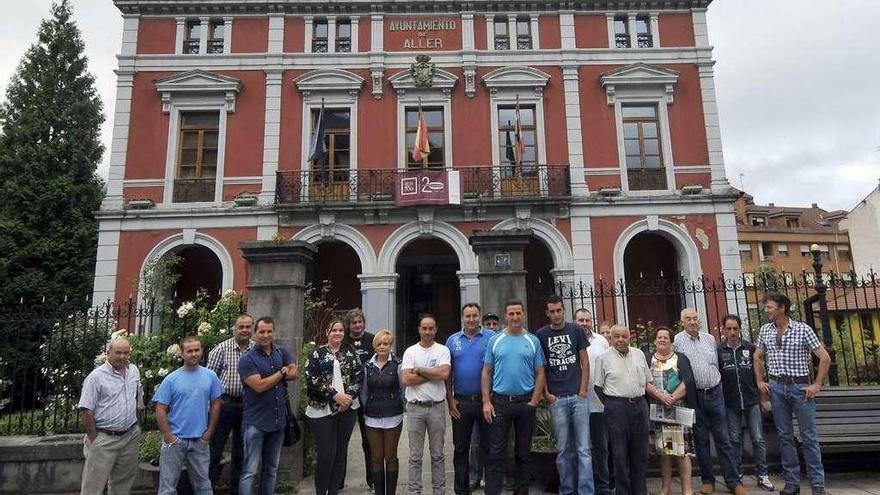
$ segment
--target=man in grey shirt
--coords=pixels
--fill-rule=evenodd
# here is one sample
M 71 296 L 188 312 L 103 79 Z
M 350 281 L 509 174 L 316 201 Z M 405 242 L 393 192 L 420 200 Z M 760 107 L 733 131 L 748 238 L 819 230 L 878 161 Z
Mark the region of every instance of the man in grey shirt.
M 717 343 L 715 337 L 700 330 L 701 325 L 699 316 L 693 308 L 686 308 L 680 313 L 684 330 L 675 336 L 673 347 L 675 351 L 684 355 L 690 360 L 697 389 L 697 399 L 696 422 L 694 426 L 695 447 L 702 481 L 701 494 L 708 495 L 715 492 L 714 466 L 711 455 L 710 435 L 714 438 L 716 449 L 719 455 L 723 476 L 728 489 L 737 495 L 747 495 L 741 481 L 741 474 L 737 472 L 734 451 L 730 441 L 723 392 L 720 384 L 721 378 L 717 355 Z
M 123 337 L 116 337 L 111 341 L 107 355 L 107 362 L 96 368 L 86 377 L 78 406 L 86 435 L 83 448 L 85 460 L 82 476 L 81 495 L 103 493 L 106 486 L 108 495 L 125 495 L 129 494 L 137 472 L 138 450 L 141 438 L 141 431 L 137 424 L 138 416 L 143 413 L 143 393 L 138 368 L 129 362 L 131 348 L 128 340 Z

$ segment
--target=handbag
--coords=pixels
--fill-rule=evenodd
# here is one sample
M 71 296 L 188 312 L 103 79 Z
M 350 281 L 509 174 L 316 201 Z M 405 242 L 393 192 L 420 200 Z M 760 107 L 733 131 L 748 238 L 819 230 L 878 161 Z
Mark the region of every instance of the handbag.
M 285 404 L 287 415 L 287 423 L 284 429 L 284 435 L 283 446 L 290 447 L 294 445 L 300 441 L 302 437 L 302 433 L 298 421 L 291 408 L 288 396 L 287 386 L 286 382 L 284 386 L 285 392 Z

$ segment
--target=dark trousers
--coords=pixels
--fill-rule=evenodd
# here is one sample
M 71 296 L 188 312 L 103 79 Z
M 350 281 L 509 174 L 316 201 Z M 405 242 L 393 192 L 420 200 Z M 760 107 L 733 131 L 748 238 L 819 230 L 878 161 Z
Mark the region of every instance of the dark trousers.
M 521 495 L 528 494 L 530 475 L 529 469 L 531 445 L 535 422 L 535 408 L 524 402 L 516 403 L 504 402 L 492 399 L 495 412 L 494 420 L 489 427 L 489 462 L 486 468 L 486 477 L 485 494 L 490 495 L 497 495 L 501 493 L 506 457 L 506 449 L 510 430 L 513 426 L 515 439 L 514 446 L 514 455 L 516 467 L 515 485 L 513 491 L 514 495 Z
M 368 486 L 372 488 L 373 487 L 372 474 L 369 468 L 371 465 L 371 455 L 369 443 L 367 437 L 367 432 L 363 410 L 365 408 L 361 407 L 357 410 L 357 418 L 361 439 L 361 444 L 363 452 L 364 452 L 365 464 L 368 467 L 366 471 L 366 481 Z M 344 487 L 346 476 L 345 472 L 347 471 L 347 458 L 343 467 L 343 472 L 339 487 L 340 491 Z
M 695 449 L 702 482 L 711 484 L 715 483 L 713 458 L 711 454 L 710 437 L 714 438 L 716 450 L 718 454 L 725 482 L 729 489 L 741 482 L 737 468 L 737 464 L 733 447 L 730 441 L 727 416 L 721 384 L 705 391 L 697 391 L 698 405 L 694 430 Z
M 341 480 L 344 473 L 349 441 L 357 418 L 357 412 L 350 409 L 341 413 L 316 419 L 310 419 L 309 424 L 314 436 L 316 453 L 315 472 L 315 490 L 317 495 L 334 495 L 338 493 Z
M 231 464 L 227 484 L 229 493 L 234 495 L 238 493 L 243 454 L 242 425 L 242 406 L 241 402 L 224 401 L 222 405 L 218 423 L 210 444 L 210 461 L 209 476 L 212 483 L 216 483 L 223 472 L 220 463 L 222 459 L 228 436 L 232 434 Z
M 644 398 L 634 401 L 606 396 L 605 405 L 605 417 L 609 436 L 614 439 L 614 448 L 612 454 L 614 467 L 616 495 L 647 495 L 646 473 L 649 456 L 648 451 L 649 417 L 648 403 Z
M 590 413 L 590 435 L 592 454 L 592 461 L 595 490 L 596 495 L 609 495 L 614 493 L 613 486 L 609 470 L 609 442 L 608 431 L 605 418 L 604 413 Z
M 453 460 L 454 472 L 454 491 L 456 495 L 465 495 L 470 494 L 469 465 L 469 456 L 472 436 L 475 426 L 479 432 L 479 445 L 481 464 L 485 466 L 485 460 L 488 455 L 488 426 L 483 418 L 482 411 L 482 405 L 481 401 L 458 400 L 458 409 L 461 415 L 460 419 L 452 418 L 452 426 L 454 450 Z

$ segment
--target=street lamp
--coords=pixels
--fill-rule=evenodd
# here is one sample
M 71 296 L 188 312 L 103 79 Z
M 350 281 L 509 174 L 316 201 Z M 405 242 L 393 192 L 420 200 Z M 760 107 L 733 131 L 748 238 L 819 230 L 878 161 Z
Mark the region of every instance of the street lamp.
M 816 293 L 816 301 L 819 305 L 819 313 L 822 329 L 822 337 L 827 351 L 831 359 L 831 363 L 828 376 L 829 382 L 832 386 L 839 385 L 838 369 L 831 331 L 826 296 L 827 287 L 822 276 L 822 262 L 820 258 L 822 251 L 819 245 L 814 243 L 809 247 L 813 258 L 813 265 L 815 280 L 814 286 Z

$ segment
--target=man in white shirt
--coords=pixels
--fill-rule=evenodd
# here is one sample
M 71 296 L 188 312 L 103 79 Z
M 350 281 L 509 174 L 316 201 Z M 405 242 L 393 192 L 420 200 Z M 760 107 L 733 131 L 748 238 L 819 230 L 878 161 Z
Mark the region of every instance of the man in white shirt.
M 421 317 L 419 326 L 420 342 L 410 347 L 404 352 L 401 366 L 403 384 L 407 387 L 405 393 L 407 401 L 407 428 L 410 449 L 408 493 L 415 495 L 422 495 L 422 462 L 425 437 L 427 432 L 431 459 L 432 485 L 434 495 L 445 494 L 445 479 L 444 444 L 446 417 L 446 395 L 445 380 L 448 379 L 451 367 L 451 357 L 448 347 L 435 342 L 437 327 L 436 319 L 431 315 L 426 314 Z
M 595 381 L 595 374 L 591 372 L 588 399 L 590 414 L 590 434 L 594 482 L 596 495 L 610 495 L 614 493 L 613 484 L 609 470 L 609 440 L 604 411 L 604 406 L 598 397 L 594 389 Z M 592 315 L 589 310 L 582 308 L 576 311 L 575 320 L 584 332 L 589 342 L 587 349 L 591 370 L 595 370 L 598 357 L 610 348 L 607 339 L 602 335 L 593 331 L 593 324 Z

